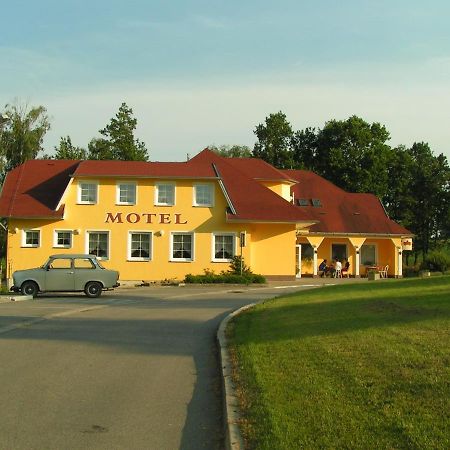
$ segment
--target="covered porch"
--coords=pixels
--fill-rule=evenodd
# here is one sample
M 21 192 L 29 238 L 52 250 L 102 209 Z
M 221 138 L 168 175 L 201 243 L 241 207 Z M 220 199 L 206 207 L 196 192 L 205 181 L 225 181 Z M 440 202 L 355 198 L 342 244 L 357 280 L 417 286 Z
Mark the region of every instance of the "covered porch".
M 369 236 L 363 237 L 359 236 L 327 235 L 306 235 L 298 234 L 296 244 L 296 277 L 300 278 L 304 276 L 319 277 L 319 264 L 326 259 L 329 265 L 335 259 L 340 260 L 343 266 L 347 260 L 350 264 L 348 272 L 349 276 L 357 278 L 366 277 L 370 271 L 375 271 L 387 277 L 402 278 L 402 257 L 403 251 L 409 249 L 405 244 L 412 245 L 411 238 L 405 239 L 401 237 L 379 236 Z

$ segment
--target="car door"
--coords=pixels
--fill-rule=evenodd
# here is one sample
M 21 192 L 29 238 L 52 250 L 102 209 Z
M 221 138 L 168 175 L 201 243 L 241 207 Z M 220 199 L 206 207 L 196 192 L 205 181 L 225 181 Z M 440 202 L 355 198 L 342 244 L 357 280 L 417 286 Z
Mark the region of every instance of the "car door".
M 50 261 L 47 266 L 46 277 L 46 281 L 44 290 L 49 291 L 73 291 L 75 286 L 74 277 L 74 272 L 71 258 L 58 258 Z

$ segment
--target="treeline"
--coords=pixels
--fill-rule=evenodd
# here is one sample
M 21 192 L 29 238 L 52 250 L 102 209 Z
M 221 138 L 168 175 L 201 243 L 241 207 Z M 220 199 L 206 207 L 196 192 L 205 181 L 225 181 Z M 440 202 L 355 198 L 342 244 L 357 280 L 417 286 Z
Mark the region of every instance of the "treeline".
M 389 146 L 390 133 L 381 123 L 369 123 L 356 116 L 343 120 L 330 120 L 321 128 L 306 128 L 296 132 L 282 111 L 270 115 L 254 129 L 256 141 L 252 150 L 249 146 L 210 145 L 209 148 L 226 157 L 258 157 L 281 169 L 290 168 L 312 170 L 348 192 L 364 192 L 376 194 L 382 202 L 389 216 L 416 234 L 414 251 L 415 259 L 420 255 L 425 255 L 432 249 L 447 244 L 450 237 L 450 172 L 447 158 L 442 154 L 435 156 L 426 142 L 416 142 L 409 148 L 402 145 L 395 147 Z M 53 155 L 42 154 L 41 158 L 64 159 L 83 159 L 148 160 L 149 156 L 146 145 L 134 137 L 137 122 L 131 109 L 123 102 L 117 113 L 105 127 L 99 131 L 101 138 L 92 138 L 86 149 L 73 145 L 70 136 L 62 137 Z M 7 105 L 2 115 L 0 134 L 0 172 L 4 176 L 8 171 L 27 160 L 37 158 L 43 151 L 43 138 L 51 126 L 46 109 L 42 106 L 29 109 L 15 105 Z
M 392 147 L 388 144 L 390 135 L 385 126 L 378 123 L 371 124 L 356 116 L 352 116 L 346 120 L 329 120 L 322 129 L 308 128 L 298 131 L 293 130 L 284 113 L 278 112 L 267 117 L 264 123 L 258 125 L 254 130 L 257 140 L 252 152 L 252 156 L 261 158 L 279 168 L 290 168 L 311 170 L 347 191 L 373 193 L 380 198 L 390 218 L 400 223 L 415 234 L 415 261 L 420 254 L 425 255 L 432 249 L 448 243 L 450 236 L 450 172 L 447 158 L 442 154 L 435 156 L 426 142 L 416 142 L 409 148 L 403 145 Z

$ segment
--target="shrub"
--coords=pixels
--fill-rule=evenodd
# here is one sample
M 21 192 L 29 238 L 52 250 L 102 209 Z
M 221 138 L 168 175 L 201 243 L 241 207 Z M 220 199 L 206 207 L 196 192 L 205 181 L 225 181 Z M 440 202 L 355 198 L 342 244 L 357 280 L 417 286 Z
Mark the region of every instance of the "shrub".
M 428 253 L 425 258 L 421 265 L 421 269 L 429 270 L 435 272 L 446 272 L 450 267 L 450 257 L 448 254 L 441 251 L 433 251 Z
M 228 272 L 223 271 L 219 274 L 215 274 L 211 269 L 204 269 L 204 275 L 197 275 L 187 274 L 184 281 L 187 283 L 211 284 L 212 283 L 243 284 L 262 284 L 266 282 L 265 277 L 258 274 L 253 274 L 249 267 L 245 265 L 243 259 L 239 256 L 235 256 L 230 263 L 230 268 Z M 242 265 L 242 275 L 241 272 L 241 263 Z

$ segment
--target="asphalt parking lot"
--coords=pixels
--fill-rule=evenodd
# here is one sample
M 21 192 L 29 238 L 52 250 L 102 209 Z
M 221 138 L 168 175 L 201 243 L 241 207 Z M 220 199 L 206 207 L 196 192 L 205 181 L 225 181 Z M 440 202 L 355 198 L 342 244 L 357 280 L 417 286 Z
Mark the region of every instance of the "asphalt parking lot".
M 235 286 L 168 286 L 126 287 L 104 293 L 99 299 L 89 299 L 81 295 L 43 295 L 34 300 L 0 303 L 0 397 L 2 401 L 2 419 L 0 423 L 0 448 L 29 449 L 222 449 L 224 440 L 222 409 L 221 375 L 215 336 L 220 322 L 231 312 L 247 304 L 267 299 L 285 293 L 305 289 L 314 289 L 337 280 L 305 280 L 272 284 L 257 287 Z

